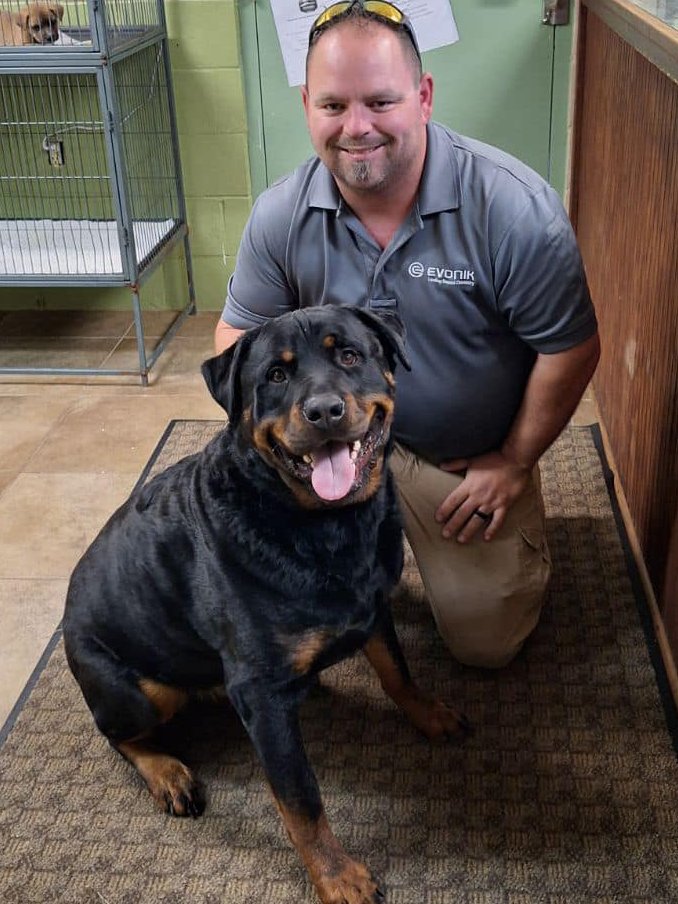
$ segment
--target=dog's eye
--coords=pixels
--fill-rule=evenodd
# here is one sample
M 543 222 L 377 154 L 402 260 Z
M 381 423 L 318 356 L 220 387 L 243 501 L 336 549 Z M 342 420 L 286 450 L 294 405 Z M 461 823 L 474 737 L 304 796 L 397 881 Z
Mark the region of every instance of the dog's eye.
M 350 348 L 345 348 L 341 350 L 340 356 L 341 364 L 348 366 L 353 366 L 358 363 L 359 359 L 358 353 L 354 350 Z
M 278 366 L 273 366 L 268 370 L 267 374 L 267 378 L 269 382 L 276 383 L 284 383 L 287 379 L 287 375 L 285 371 L 282 367 Z

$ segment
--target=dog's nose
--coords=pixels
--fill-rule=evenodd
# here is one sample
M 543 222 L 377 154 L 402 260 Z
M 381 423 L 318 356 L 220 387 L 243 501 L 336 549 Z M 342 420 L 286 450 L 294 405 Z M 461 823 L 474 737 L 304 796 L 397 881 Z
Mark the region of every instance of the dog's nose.
M 302 407 L 302 412 L 305 419 L 314 426 L 321 429 L 327 429 L 339 423 L 345 413 L 345 404 L 342 398 L 335 394 L 326 393 L 308 397 Z

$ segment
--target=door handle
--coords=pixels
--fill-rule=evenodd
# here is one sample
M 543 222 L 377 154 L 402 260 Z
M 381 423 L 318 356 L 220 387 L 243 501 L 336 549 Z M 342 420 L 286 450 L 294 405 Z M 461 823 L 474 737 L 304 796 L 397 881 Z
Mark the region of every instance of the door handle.
M 543 6 L 542 23 L 551 26 L 557 26 L 569 24 L 569 0 L 543 0 Z

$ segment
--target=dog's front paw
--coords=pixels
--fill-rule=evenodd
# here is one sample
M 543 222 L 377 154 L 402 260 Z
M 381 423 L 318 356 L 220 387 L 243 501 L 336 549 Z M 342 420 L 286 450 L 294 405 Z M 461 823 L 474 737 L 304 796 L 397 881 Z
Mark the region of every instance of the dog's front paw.
M 453 738 L 461 740 L 473 732 L 472 725 L 464 714 L 413 686 L 411 686 L 399 702 L 402 709 L 414 726 L 431 740 L 436 740 L 440 738 Z
M 205 801 L 201 786 L 195 779 L 189 769 L 178 760 L 169 756 L 163 758 L 155 763 L 152 777 L 147 781 L 152 795 L 161 808 L 173 816 L 196 818 L 202 814 L 205 808 Z
M 442 737 L 462 740 L 473 731 L 471 723 L 463 713 L 449 706 L 442 701 L 433 698 L 428 705 L 428 709 L 422 729 L 431 741 Z
M 316 879 L 316 889 L 322 904 L 382 904 L 385 900 L 385 896 L 364 864 L 347 858 L 338 868 L 336 873 L 325 873 Z
M 115 744 L 116 749 L 136 768 L 146 783 L 151 794 L 158 805 L 172 815 L 198 817 L 204 811 L 205 802 L 201 786 L 195 779 L 189 769 L 179 760 L 158 750 L 144 741 L 128 741 Z

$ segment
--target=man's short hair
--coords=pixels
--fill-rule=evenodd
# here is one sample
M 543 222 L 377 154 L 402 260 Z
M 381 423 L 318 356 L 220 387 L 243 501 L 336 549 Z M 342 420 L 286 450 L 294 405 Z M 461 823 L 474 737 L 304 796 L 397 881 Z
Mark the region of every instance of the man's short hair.
M 375 23 L 389 29 L 397 35 L 413 68 L 417 83 L 420 81 L 423 71 L 421 58 L 419 52 L 405 26 L 394 22 L 368 10 L 359 2 L 354 2 L 343 11 L 330 19 L 319 28 L 311 32 L 306 59 L 306 80 L 308 84 L 308 64 L 314 47 L 323 35 L 336 26 L 345 22 L 354 23 L 357 27 L 366 28 Z

